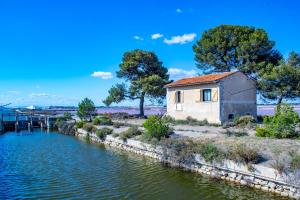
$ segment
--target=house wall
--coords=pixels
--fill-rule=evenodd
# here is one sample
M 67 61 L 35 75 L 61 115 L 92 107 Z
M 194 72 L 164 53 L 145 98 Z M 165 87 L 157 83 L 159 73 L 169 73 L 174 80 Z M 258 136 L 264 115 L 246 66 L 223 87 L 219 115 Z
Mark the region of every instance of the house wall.
M 176 119 L 185 119 L 189 116 L 198 120 L 202 120 L 207 119 L 211 123 L 221 123 L 220 116 L 220 103 L 219 99 L 215 102 L 203 102 L 197 101 L 197 95 L 200 95 L 200 89 L 217 89 L 219 98 L 219 91 L 218 86 L 215 82 L 215 84 L 209 84 L 189 86 L 171 88 L 167 88 L 167 114 L 172 117 Z M 184 96 L 183 103 L 179 104 L 175 103 L 175 91 L 182 91 Z
M 221 102 L 220 106 L 221 110 L 220 111 L 221 119 L 222 123 L 228 121 L 228 114 L 232 114 L 241 116 L 246 114 L 250 114 L 256 118 L 257 116 L 256 93 L 256 89 L 255 82 L 251 80 L 246 76 L 239 72 L 232 75 L 222 79 L 219 84 L 220 88 L 220 94 Z

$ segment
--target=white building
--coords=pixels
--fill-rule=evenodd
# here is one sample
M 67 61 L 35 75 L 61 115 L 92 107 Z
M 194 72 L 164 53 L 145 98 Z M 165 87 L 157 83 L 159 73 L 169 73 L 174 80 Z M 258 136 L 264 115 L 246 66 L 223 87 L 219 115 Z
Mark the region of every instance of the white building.
M 227 73 L 205 75 L 191 78 L 187 78 L 176 81 L 166 85 L 167 93 L 167 115 L 168 115 L 176 119 L 185 119 L 189 116 L 198 120 L 208 120 L 208 122 L 221 124 L 231 120 L 237 115 L 241 116 L 244 115 L 251 115 L 256 118 L 257 114 L 256 99 L 256 87 L 255 82 L 242 73 L 240 72 L 225 72 Z

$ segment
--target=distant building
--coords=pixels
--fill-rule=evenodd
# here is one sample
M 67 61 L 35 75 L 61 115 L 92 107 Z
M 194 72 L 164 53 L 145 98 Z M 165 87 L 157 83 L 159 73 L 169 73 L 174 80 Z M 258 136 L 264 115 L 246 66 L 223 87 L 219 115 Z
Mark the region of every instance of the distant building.
M 231 120 L 236 116 L 247 115 L 257 116 L 256 99 L 256 87 L 255 82 L 242 73 L 240 72 L 225 72 L 227 73 L 205 75 L 191 78 L 187 78 L 176 81 L 164 86 L 167 90 L 167 115 L 168 115 L 177 119 L 185 119 L 189 116 L 198 120 L 208 120 L 208 122 L 221 124 Z

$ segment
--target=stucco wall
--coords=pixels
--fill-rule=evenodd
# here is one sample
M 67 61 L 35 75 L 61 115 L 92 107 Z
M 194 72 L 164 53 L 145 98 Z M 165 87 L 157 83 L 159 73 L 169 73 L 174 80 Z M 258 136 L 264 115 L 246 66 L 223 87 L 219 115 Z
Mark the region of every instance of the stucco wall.
M 218 84 L 206 84 L 204 85 L 198 85 L 181 87 L 171 88 L 167 88 L 167 114 L 176 119 L 185 119 L 189 116 L 201 120 L 207 119 L 211 123 L 221 123 L 219 114 L 221 113 L 219 111 L 220 107 L 219 99 L 215 102 L 200 102 L 196 100 L 196 95 L 200 94 L 200 89 L 210 89 L 217 88 L 219 93 Z M 183 103 L 177 104 L 174 100 L 174 96 L 176 91 L 182 91 L 184 96 Z
M 228 121 L 228 114 L 232 114 L 241 116 L 246 114 L 250 114 L 255 117 L 257 116 L 256 93 L 256 89 L 255 82 L 251 80 L 241 73 L 236 73 L 232 75 L 225 78 L 220 81 L 220 90 L 221 102 L 220 106 L 221 110 L 221 118 L 222 122 Z

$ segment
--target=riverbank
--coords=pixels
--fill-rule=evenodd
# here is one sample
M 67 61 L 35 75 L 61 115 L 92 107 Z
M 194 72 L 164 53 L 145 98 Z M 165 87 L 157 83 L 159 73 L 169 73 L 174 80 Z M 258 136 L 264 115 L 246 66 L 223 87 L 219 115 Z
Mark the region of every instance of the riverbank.
M 136 153 L 137 154 L 153 158 L 165 163 L 198 173 L 205 174 L 214 178 L 221 179 L 239 184 L 248 186 L 265 191 L 274 193 L 282 196 L 296 199 L 300 199 L 300 188 L 289 184 L 284 181 L 286 177 L 278 174 L 274 169 L 260 165 L 252 165 L 251 169 L 246 165 L 240 163 L 236 163 L 230 160 L 226 160 L 221 163 L 214 163 L 212 164 L 207 162 L 199 155 L 194 155 L 195 159 L 191 162 L 186 161 L 184 162 L 174 162 L 174 160 L 161 146 L 149 144 L 144 142 L 133 139 L 128 139 L 124 140 L 117 137 L 113 137 L 112 135 L 108 135 L 104 138 L 100 138 L 93 132 L 89 133 L 82 129 L 78 129 L 75 135 L 81 138 L 89 138 L 90 141 L 97 143 L 101 143 L 116 148 Z M 287 174 L 286 176 L 291 176 Z

